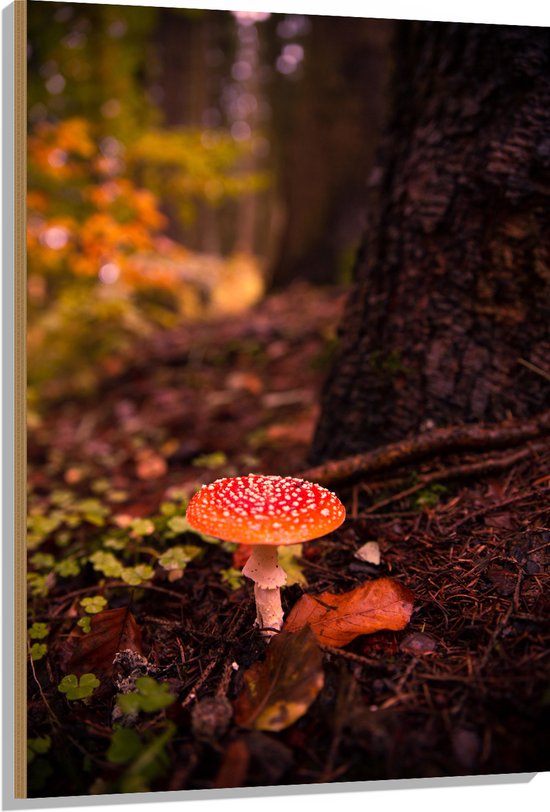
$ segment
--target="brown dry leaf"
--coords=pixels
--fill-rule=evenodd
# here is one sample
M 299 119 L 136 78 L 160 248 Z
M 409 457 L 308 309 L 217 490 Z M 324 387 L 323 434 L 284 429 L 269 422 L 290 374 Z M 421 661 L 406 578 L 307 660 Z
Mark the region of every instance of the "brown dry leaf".
M 240 726 L 253 729 L 271 731 L 279 731 L 289 726 L 305 714 L 323 687 L 324 677 L 322 666 L 322 654 L 310 629 L 306 627 L 295 633 L 284 631 L 273 637 L 268 647 L 265 661 L 254 664 L 244 675 L 245 687 L 234 703 L 235 719 Z
M 108 675 L 112 672 L 114 658 L 119 651 L 132 651 L 142 655 L 141 631 L 134 617 L 127 607 L 107 610 L 91 616 L 91 629 L 87 634 L 77 628 L 69 634 L 61 654 L 62 664 L 66 671 L 77 675 L 90 672 Z
M 392 578 L 382 578 L 375 581 L 365 583 L 347 593 L 336 595 L 327 592 L 317 596 L 304 595 L 294 606 L 284 626 L 285 630 L 292 632 L 307 626 L 311 628 L 320 644 L 341 647 L 346 645 L 357 636 L 384 630 L 399 630 L 404 628 L 410 620 L 413 606 L 413 593 Z
M 251 754 L 247 745 L 243 739 L 236 739 L 229 744 L 226 750 L 216 776 L 214 783 L 214 788 L 234 788 L 244 786 L 249 766 Z

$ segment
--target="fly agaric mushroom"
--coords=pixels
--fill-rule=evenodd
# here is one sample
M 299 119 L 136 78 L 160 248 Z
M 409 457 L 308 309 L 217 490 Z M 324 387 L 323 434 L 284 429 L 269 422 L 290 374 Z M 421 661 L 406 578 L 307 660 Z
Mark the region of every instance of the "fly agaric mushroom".
M 345 519 L 345 508 L 335 494 L 318 485 L 298 478 L 249 474 L 251 475 L 220 479 L 201 488 L 192 498 L 187 509 L 186 518 L 192 528 L 227 541 L 250 545 L 253 551 L 243 569 L 243 574 L 253 580 L 257 614 L 257 623 L 265 637 L 270 637 L 281 629 L 284 620 L 279 588 L 286 583 L 286 574 L 278 563 L 277 546 L 295 544 L 320 537 L 339 527 Z

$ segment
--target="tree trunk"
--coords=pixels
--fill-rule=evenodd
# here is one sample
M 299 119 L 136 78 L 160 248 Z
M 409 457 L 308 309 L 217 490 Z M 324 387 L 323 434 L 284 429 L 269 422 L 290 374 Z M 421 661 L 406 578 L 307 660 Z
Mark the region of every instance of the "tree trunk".
M 550 32 L 546 29 L 437 23 L 404 23 L 397 39 L 393 113 L 381 152 L 382 165 L 371 177 L 369 224 L 355 267 L 355 282 L 342 323 L 339 355 L 325 388 L 320 419 L 311 454 L 312 463 L 359 452 L 432 426 L 527 417 L 540 411 L 548 400 L 550 242 Z
M 304 39 L 305 54 L 302 77 L 298 82 L 278 75 L 273 86 L 273 118 L 272 137 L 277 164 L 278 191 L 284 203 L 286 220 L 274 262 L 273 285 L 283 287 L 298 278 L 324 284 L 350 278 L 354 253 L 357 249 L 365 220 L 363 193 L 365 181 L 372 168 L 385 112 L 391 36 L 395 23 L 383 20 L 359 20 L 343 17 L 311 16 L 311 32 Z

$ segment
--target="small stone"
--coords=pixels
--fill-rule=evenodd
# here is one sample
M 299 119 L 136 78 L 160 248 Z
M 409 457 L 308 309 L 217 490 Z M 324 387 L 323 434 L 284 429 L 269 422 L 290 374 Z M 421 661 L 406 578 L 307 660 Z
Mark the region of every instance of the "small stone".
M 404 638 L 400 645 L 400 650 L 406 653 L 417 655 L 427 654 L 435 652 L 437 648 L 437 643 L 433 638 L 426 634 L 419 632 L 412 632 Z
M 233 710 L 230 702 L 226 697 L 221 696 L 217 697 L 208 697 L 198 702 L 193 708 L 191 714 L 191 724 L 193 733 L 199 741 L 203 741 L 210 742 L 218 740 L 227 730 L 233 714 Z
M 376 566 L 379 566 L 381 562 L 381 556 L 379 544 L 375 541 L 368 541 L 354 553 L 354 557 L 360 560 Z

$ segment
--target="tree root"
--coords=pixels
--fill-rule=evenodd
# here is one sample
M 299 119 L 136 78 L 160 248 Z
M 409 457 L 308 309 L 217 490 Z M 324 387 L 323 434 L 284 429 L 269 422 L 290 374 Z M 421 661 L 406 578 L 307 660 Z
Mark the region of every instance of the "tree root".
M 437 470 L 420 476 L 418 482 L 406 489 L 380 500 L 362 511 L 362 515 L 372 513 L 380 508 L 413 494 L 430 484 L 447 480 L 503 471 L 524 460 L 546 449 L 547 441 L 536 443 L 529 443 L 525 448 L 501 454 L 476 462 L 463 464 Z M 379 486 L 384 483 L 373 483 Z
M 486 451 L 492 449 L 512 447 L 538 438 L 550 434 L 550 409 L 529 420 L 515 421 L 487 425 L 481 424 L 452 426 L 433 430 L 359 454 L 338 460 L 332 460 L 320 465 L 302 471 L 299 476 L 325 485 L 393 469 L 415 461 L 439 454 L 460 451 Z

